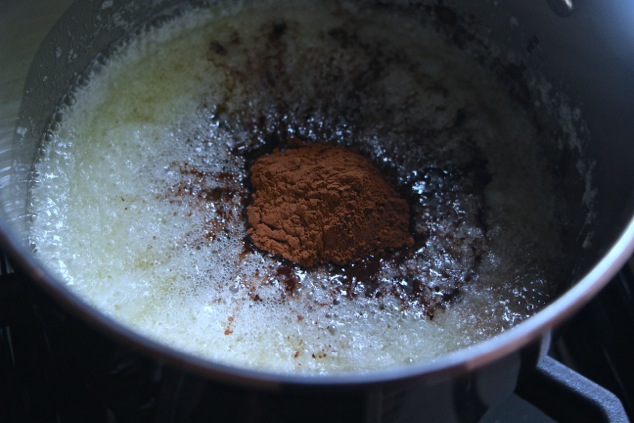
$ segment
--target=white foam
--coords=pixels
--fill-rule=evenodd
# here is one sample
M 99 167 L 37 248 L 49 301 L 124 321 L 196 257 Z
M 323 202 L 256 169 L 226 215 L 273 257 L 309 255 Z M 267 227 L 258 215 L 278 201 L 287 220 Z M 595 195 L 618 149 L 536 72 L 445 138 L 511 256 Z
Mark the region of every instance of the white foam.
M 266 96 L 234 84 L 223 67 L 207 59 L 210 40 L 229 39 L 238 28 L 243 41 L 255 37 L 263 23 L 285 16 L 300 48 L 286 52 L 291 66 L 285 73 L 304 71 L 302 60 L 321 63 L 315 52 L 328 52 L 343 61 L 350 58 L 337 55 L 337 44 L 317 38 L 323 21 L 334 27 L 345 22 L 346 16 L 310 3 L 297 7 L 270 6 L 253 14 L 246 10 L 220 17 L 204 11 L 194 11 L 138 38 L 90 78 L 90 84 L 76 92 L 76 103 L 65 110 L 60 128 L 43 148 L 32 193 L 33 228 L 31 237 L 39 258 L 95 307 L 151 337 L 172 346 L 224 363 L 283 372 L 317 373 L 363 371 L 427 360 L 494 335 L 523 319 L 545 303 L 549 284 L 537 267 L 553 251 L 542 244 L 553 242 L 549 218 L 549 191 L 538 164 L 535 135 L 526 118 L 487 74 L 442 42 L 430 30 L 371 15 L 353 22 L 361 37 L 381 38 L 410 57 L 417 68 L 408 73 L 398 67 L 381 81 L 396 109 L 410 92 L 426 86 L 425 78 L 443 78 L 452 89 L 449 99 L 427 86 L 426 102 L 415 102 L 405 117 L 419 116 L 422 125 L 431 120 L 440 127 L 452 121 L 459 106 L 469 103 L 473 117 L 464 128 L 485 152 L 493 178 L 488 190 L 489 251 L 483 260 L 477 284 L 465 290 L 462 299 L 430 320 L 388 295 L 378 298 L 334 296 L 327 272 L 297 272 L 304 280 L 291 298 L 278 273 L 278 261 L 259 251 L 244 255 L 245 222 L 237 216 L 227 218 L 216 206 L 240 211 L 244 160 L 231 152 L 253 136 L 245 129 L 227 128 L 209 123 L 209 107 L 231 96 L 226 105 L 230 110 L 266 108 Z M 343 125 L 332 130 L 343 136 L 352 132 L 378 158 L 393 154 L 416 155 L 417 148 L 399 145 L 399 135 L 378 126 L 352 129 Z M 238 194 L 215 203 L 177 194 L 180 186 L 192 191 L 222 186 Z M 300 84 L 287 90 L 289 100 L 301 102 L 319 95 L 317 87 Z M 185 163 L 210 175 L 228 172 L 237 176 L 230 180 L 200 178 L 182 171 Z M 436 140 L 438 152 L 461 148 L 460 137 Z M 482 236 L 474 228 L 461 227 L 465 238 Z M 319 130 L 309 124 L 302 131 L 309 135 Z M 239 64 L 250 55 L 229 56 Z M 351 70 L 366 63 L 351 61 Z M 383 107 L 377 101 L 364 107 Z M 432 255 L 435 245 L 426 246 Z

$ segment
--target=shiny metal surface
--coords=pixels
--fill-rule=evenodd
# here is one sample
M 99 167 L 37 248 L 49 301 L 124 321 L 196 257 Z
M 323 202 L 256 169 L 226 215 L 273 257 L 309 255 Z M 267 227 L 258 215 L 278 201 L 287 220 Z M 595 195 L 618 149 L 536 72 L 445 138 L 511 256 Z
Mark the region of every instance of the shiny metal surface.
M 31 0 L 23 1 L 5 1 L 0 4 L 0 55 L 2 59 L 0 69 L 0 96 L 2 100 L 0 128 L 4 131 L 11 127 L 17 114 L 28 69 L 41 42 L 54 24 L 71 3 L 71 0 L 61 0 L 53 2 L 42 2 Z M 2 137 L 3 141 L 9 134 L 3 132 Z
M 15 145 L 17 125 L 17 118 L 29 69 L 39 46 L 55 23 L 72 2 L 71 0 L 63 0 L 52 2 L 41 2 L 33 0 L 9 1 L 0 3 L 0 176 L 0 185 L 2 189 L 0 196 L 0 201 L 5 212 L 14 208 L 14 201 L 9 198 L 15 194 L 10 192 L 15 188 L 15 182 L 10 175 L 15 167 L 20 165 L 16 160 L 16 149 L 20 147 Z
M 73 15 L 49 37 L 29 75 L 29 65 L 44 37 L 70 2 L 29 1 L 2 2 L 0 9 L 0 213 L 0 239 L 18 265 L 45 290 L 65 306 L 118 339 L 211 376 L 270 387 L 282 383 L 328 385 L 365 384 L 425 377 L 437 380 L 490 365 L 538 339 L 551 326 L 561 323 L 599 291 L 634 251 L 634 181 L 631 175 L 631 164 L 634 160 L 634 121 L 630 116 L 634 110 L 634 19 L 628 21 L 622 2 L 616 1 L 575 3 L 574 14 L 563 20 L 553 12 L 547 2 L 522 1 L 456 2 L 490 38 L 526 56 L 527 63 L 544 74 L 554 85 L 553 95 L 560 93 L 578 106 L 587 123 L 588 145 L 581 139 L 578 153 L 592 157 L 597 203 L 592 231 L 594 235 L 591 247 L 583 250 L 579 247 L 579 271 L 582 277 L 553 304 L 516 328 L 469 350 L 456 353 L 434 363 L 369 375 L 315 378 L 270 375 L 227 368 L 190 357 L 144 339 L 97 313 L 70 293 L 30 255 L 25 241 L 27 176 L 41 136 L 54 105 L 61 100 L 66 86 L 100 50 L 140 22 L 158 15 L 173 2 L 168 1 L 140 2 L 80 2 L 74 6 Z M 575 200 L 587 187 L 568 169 L 563 169 L 564 183 Z M 570 213 L 570 227 L 580 228 L 587 217 L 584 213 Z M 26 101 L 20 106 L 26 79 L 37 88 L 26 93 Z M 569 243 L 579 245 L 585 240 L 574 232 Z M 538 42 L 527 52 L 530 39 Z

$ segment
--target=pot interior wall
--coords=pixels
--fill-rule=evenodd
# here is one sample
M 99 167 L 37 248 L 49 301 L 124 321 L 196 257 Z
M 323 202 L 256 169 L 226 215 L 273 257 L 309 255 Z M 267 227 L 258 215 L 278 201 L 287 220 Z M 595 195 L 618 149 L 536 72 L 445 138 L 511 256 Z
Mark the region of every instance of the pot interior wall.
M 618 4 L 581 4 L 571 17 L 561 18 L 554 14 L 545 2 L 457 2 L 421 2 L 405 6 L 398 2 L 382 2 L 385 6 L 403 9 L 411 8 L 411 13 L 432 16 L 454 42 L 470 52 L 478 61 L 492 68 L 520 102 L 534 106 L 534 118 L 543 134 L 542 148 L 552 170 L 558 176 L 561 205 L 559 211 L 566 247 L 577 264 L 573 277 L 562 282 L 562 290 L 588 270 L 615 241 L 629 222 L 634 212 L 633 179 L 629 176 L 634 134 L 634 123 L 627 114 L 634 109 L 634 85 L 630 76 L 634 70 L 634 55 L 619 54 L 632 49 L 633 33 L 626 25 L 611 25 L 607 22 L 619 14 Z M 0 175 L 2 214 L 11 232 L 27 252 L 29 174 L 41 141 L 54 123 L 53 111 L 84 70 L 135 31 L 142 30 L 145 24 L 159 23 L 179 9 L 176 0 L 156 0 L 149 6 L 144 2 L 75 2 L 52 30 L 37 52 L 26 80 L 24 97 L 12 138 L 3 137 Z

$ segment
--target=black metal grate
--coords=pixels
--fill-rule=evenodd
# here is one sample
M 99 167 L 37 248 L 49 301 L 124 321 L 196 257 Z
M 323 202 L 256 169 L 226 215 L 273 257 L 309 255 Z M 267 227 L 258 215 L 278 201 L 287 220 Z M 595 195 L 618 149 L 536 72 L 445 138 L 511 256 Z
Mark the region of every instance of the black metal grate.
M 624 267 L 611 283 L 573 319 L 561 329 L 561 335 L 552 347 L 551 355 L 574 370 L 618 396 L 625 408 L 630 420 L 634 421 L 634 341 L 634 289 L 634 276 L 631 261 L 629 266 Z

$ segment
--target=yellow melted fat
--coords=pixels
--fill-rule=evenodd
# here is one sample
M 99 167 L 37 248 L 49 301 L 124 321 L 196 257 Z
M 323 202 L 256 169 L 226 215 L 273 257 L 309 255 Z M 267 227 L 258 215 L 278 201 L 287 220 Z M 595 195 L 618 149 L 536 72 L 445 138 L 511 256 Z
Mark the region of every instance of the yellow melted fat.
M 166 345 L 226 364 L 277 372 L 317 374 L 369 371 L 429 360 L 488 338 L 527 318 L 547 302 L 550 285 L 546 263 L 554 257 L 558 247 L 553 229 L 551 192 L 536 146 L 536 133 L 523 110 L 513 103 L 492 76 L 429 29 L 402 18 L 378 16 L 369 11 L 349 12 L 337 6 L 306 2 L 300 6 L 285 4 L 234 8 L 223 13 L 193 10 L 132 40 L 103 67 L 90 73 L 88 86 L 75 91 L 76 104 L 62 110 L 61 126 L 43 146 L 31 195 L 33 219 L 31 237 L 37 256 L 81 297 L 107 315 Z M 389 295 L 376 297 L 334 295 L 327 270 L 293 270 L 299 286 L 291 295 L 281 279 L 279 259 L 257 251 L 245 251 L 244 195 L 245 159 L 235 153 L 258 136 L 250 123 L 277 111 L 262 105 L 286 94 L 292 104 L 324 96 L 316 87 L 298 81 L 322 64 L 332 67 L 344 61 L 353 74 L 367 65 L 368 55 L 355 64 L 354 56 L 345 56 L 336 28 L 344 28 L 362 44 L 377 43 L 408 58 L 407 65 L 382 73 L 377 84 L 387 94 L 380 102 L 370 93 L 357 104 L 362 115 L 402 109 L 404 118 L 388 114 L 392 124 L 401 118 L 414 128 L 451 122 L 459 108 L 468 108 L 469 116 L 456 136 L 443 132 L 442 143 L 430 136 L 425 151 L 457 150 L 467 137 L 484 153 L 492 180 L 486 185 L 486 235 L 486 249 L 477 266 L 477 277 L 464 286 L 459 298 L 430 318 Z M 371 117 L 373 124 L 349 125 L 344 122 L 327 134 L 355 140 L 376 160 L 388 160 L 391 154 L 416 155 L 418 150 L 401 152 L 396 134 Z M 283 74 L 285 81 L 273 81 L 270 88 L 244 86 L 244 78 L 258 52 L 278 48 L 273 40 L 259 35 L 265 30 L 289 40 L 280 54 L 286 62 L 266 62 L 272 76 Z M 429 262 L 442 269 L 445 258 L 430 242 L 426 247 L 425 271 L 432 275 Z M 300 135 L 319 137 L 319 123 L 295 124 L 290 116 L 289 125 Z M 461 228 L 458 213 L 443 224 Z M 328 110 L 314 110 L 315 119 L 327 119 Z M 219 195 L 221 201 L 205 201 L 206 195 Z M 402 174 L 417 172 L 414 164 Z M 224 112 L 232 119 L 216 118 Z M 435 80 L 447 89 L 444 95 Z

